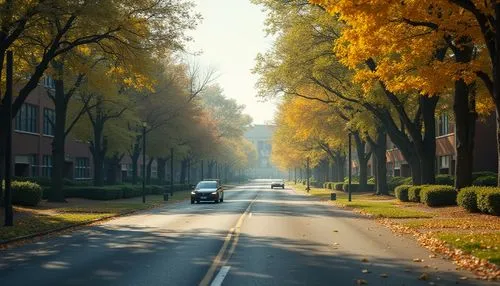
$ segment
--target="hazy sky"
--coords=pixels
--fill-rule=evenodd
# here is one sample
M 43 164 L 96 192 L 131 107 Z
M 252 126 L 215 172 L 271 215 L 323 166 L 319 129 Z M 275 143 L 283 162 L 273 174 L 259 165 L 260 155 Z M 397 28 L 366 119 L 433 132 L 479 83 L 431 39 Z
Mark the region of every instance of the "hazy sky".
M 252 116 L 255 124 L 261 124 L 273 120 L 275 104 L 268 101 L 263 103 L 261 98 L 256 98 L 257 92 L 255 85 L 258 76 L 252 74 L 251 70 L 254 66 L 257 53 L 264 52 L 272 46 L 272 38 L 267 38 L 263 30 L 265 17 L 260 7 L 253 4 L 248 0 L 194 0 L 197 5 L 196 10 L 203 15 L 203 21 L 194 32 L 190 33 L 195 41 L 189 45 L 191 51 L 203 51 L 197 59 L 202 66 L 212 66 L 218 70 L 220 77 L 216 80 L 224 90 L 226 96 L 236 99 L 240 103 L 246 106 L 246 113 Z

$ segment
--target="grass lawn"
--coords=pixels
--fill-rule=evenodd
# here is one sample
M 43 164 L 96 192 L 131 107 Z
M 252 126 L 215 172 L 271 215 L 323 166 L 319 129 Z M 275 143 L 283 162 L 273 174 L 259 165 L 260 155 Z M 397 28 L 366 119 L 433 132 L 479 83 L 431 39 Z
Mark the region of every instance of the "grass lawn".
M 337 195 L 337 200 L 330 203 L 338 206 L 352 208 L 365 214 L 378 218 L 387 218 L 397 225 L 409 228 L 421 234 L 430 234 L 452 247 L 479 258 L 485 259 L 494 264 L 500 265 L 500 217 L 474 213 L 469 213 L 458 206 L 433 208 L 417 203 L 403 203 L 391 196 L 377 196 L 371 193 L 352 193 L 352 202 L 348 202 L 348 195 L 343 192 L 335 191 Z M 321 188 L 311 188 L 309 195 L 325 200 L 330 200 L 330 195 L 332 191 Z M 288 185 L 293 187 L 297 191 L 306 193 L 304 185 L 299 184 L 294 185 L 291 181 Z
M 68 199 L 66 203 L 50 203 L 43 200 L 39 206 L 31 208 L 23 207 L 14 207 L 14 217 L 15 219 L 13 227 L 0 226 L 0 241 L 48 231 L 77 224 L 91 222 L 95 220 L 139 210 L 143 210 L 155 207 L 160 206 L 166 203 L 172 203 L 186 200 L 190 195 L 190 191 L 174 192 L 174 196 L 169 198 L 169 202 L 163 202 L 163 195 L 147 195 L 145 204 L 142 203 L 142 197 L 133 198 L 108 201 L 98 201 L 82 199 Z

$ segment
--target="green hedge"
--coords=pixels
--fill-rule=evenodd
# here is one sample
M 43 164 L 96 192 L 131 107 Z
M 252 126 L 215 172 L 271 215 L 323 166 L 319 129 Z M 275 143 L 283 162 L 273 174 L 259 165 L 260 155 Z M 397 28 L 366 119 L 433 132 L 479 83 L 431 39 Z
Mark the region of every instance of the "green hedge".
M 408 197 L 409 201 L 414 202 L 420 202 L 420 192 L 423 187 L 426 187 L 426 185 L 420 185 L 418 186 L 411 186 L 408 190 Z
M 373 184 L 368 184 L 366 185 L 366 189 L 362 190 L 361 191 L 359 183 L 351 183 L 352 190 L 350 191 L 353 192 L 374 192 L 375 188 L 375 185 Z M 349 184 L 348 183 L 344 183 L 342 187 L 342 189 L 344 192 L 348 192 L 348 188 Z
M 489 186 L 493 187 L 497 186 L 497 176 L 495 175 L 488 175 L 484 176 L 481 176 L 474 179 L 472 185 L 477 186 Z
M 473 172 L 472 175 L 472 179 L 474 180 L 478 178 L 478 177 L 491 176 L 496 177 L 497 175 L 498 174 L 493 172 L 487 171 L 482 171 L 480 172 Z
M 498 216 L 500 215 L 500 188 L 494 188 L 484 187 L 476 192 L 477 198 L 477 204 L 478 208 L 481 212 Z
M 448 175 L 437 175 L 435 178 L 435 184 L 438 185 L 446 185 L 453 186 L 454 184 L 454 176 Z
M 479 211 L 477 203 L 477 197 L 476 192 L 478 188 L 476 187 L 468 187 L 460 190 L 457 197 L 457 204 L 470 212 L 477 212 Z
M 466 209 L 471 212 L 478 211 L 488 214 L 496 215 L 500 215 L 500 187 L 486 187 L 474 186 L 472 187 L 468 187 L 461 190 L 457 199 L 458 204 Z
M 334 190 L 341 191 L 343 191 L 343 187 L 344 183 L 342 182 L 337 182 L 339 183 L 335 183 L 334 186 Z
M 32 182 L 26 181 L 14 181 L 11 183 L 12 193 L 12 204 L 17 205 L 30 206 L 34 206 L 38 205 L 42 198 L 42 188 L 37 184 Z M 3 198 L 3 193 L 2 196 Z
M 420 201 L 428 206 L 434 207 L 437 206 L 445 206 L 456 205 L 457 197 L 457 193 L 454 187 L 445 185 L 431 185 L 425 187 L 421 189 L 420 194 Z
M 396 198 L 403 202 L 407 202 L 409 201 L 408 194 L 408 189 L 413 186 L 411 185 L 400 185 L 395 188 L 395 194 Z
M 411 185 L 412 183 L 412 178 L 410 177 L 401 177 L 395 176 L 397 177 L 393 177 L 389 178 L 387 182 L 388 188 L 390 192 L 394 192 L 396 187 L 402 185 Z
M 111 200 L 123 198 L 129 198 L 142 196 L 142 185 L 113 185 L 111 186 L 104 186 L 100 187 L 92 186 L 83 186 L 65 187 L 65 197 L 75 197 L 96 200 Z M 170 186 L 164 186 L 148 185 L 145 189 L 146 194 L 163 194 L 166 190 L 169 194 L 170 190 Z M 172 192 L 176 192 L 190 189 L 189 184 L 175 184 Z

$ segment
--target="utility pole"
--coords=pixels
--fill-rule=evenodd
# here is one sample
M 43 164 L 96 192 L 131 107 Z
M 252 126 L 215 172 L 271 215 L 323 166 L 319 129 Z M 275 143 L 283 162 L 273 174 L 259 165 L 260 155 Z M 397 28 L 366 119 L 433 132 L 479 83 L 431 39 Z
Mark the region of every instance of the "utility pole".
M 201 160 L 201 176 L 200 180 L 201 182 L 204 178 L 204 162 L 205 161 Z
M 352 156 L 351 139 L 352 135 L 349 131 L 348 144 L 349 144 L 348 155 L 348 174 L 349 178 L 348 179 L 348 201 L 351 202 L 352 200 Z
M 170 179 L 171 177 L 170 184 L 170 195 L 173 196 L 174 182 L 174 163 L 173 165 L 174 159 L 174 150 L 173 146 L 170 150 Z
M 5 209 L 5 226 L 13 226 L 12 192 L 11 186 L 12 168 L 12 97 L 13 59 L 13 55 L 12 51 L 7 51 L 6 74 L 6 90 L 5 103 L 7 126 L 6 134 L 5 157 L 5 195 L 4 199 Z
M 294 170 L 294 184 L 297 184 L 297 167 L 295 167 Z
M 143 127 L 142 133 L 143 139 L 143 159 L 142 178 L 142 200 L 144 204 L 146 201 L 145 181 L 146 179 L 146 126 L 147 128 L 146 122 L 143 122 Z
M 307 185 L 306 190 L 309 194 L 310 188 L 310 169 L 309 167 L 310 161 L 309 157 L 307 157 L 306 162 L 306 177 Z

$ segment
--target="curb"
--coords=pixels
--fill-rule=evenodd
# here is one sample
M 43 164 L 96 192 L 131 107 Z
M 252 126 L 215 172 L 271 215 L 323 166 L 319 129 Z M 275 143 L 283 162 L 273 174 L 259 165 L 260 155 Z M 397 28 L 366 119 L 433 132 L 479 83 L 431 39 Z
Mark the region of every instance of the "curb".
M 14 238 L 0 241 L 0 247 L 8 247 L 8 245 L 12 243 L 44 236 L 51 234 L 61 232 L 73 228 L 90 225 L 99 222 L 109 220 L 115 218 L 124 216 L 143 211 L 147 211 L 161 207 L 162 206 L 153 206 L 148 208 L 137 210 L 132 210 L 112 215 L 105 217 L 83 222 L 72 224 L 54 229 L 52 229 L 45 231 Z M 178 203 L 183 201 L 178 201 Z

